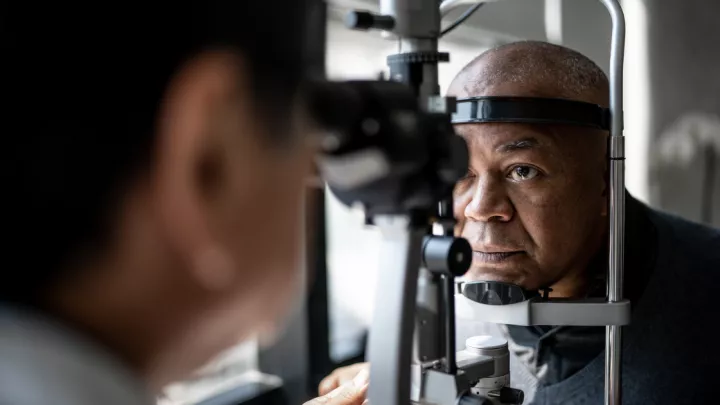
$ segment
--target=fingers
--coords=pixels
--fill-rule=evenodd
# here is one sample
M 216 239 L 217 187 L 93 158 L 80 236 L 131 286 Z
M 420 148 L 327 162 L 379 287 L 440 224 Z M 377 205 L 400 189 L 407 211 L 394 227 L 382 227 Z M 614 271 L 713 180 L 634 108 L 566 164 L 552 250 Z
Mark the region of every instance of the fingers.
M 352 380 L 341 385 L 324 395 L 308 402 L 304 405 L 361 405 L 365 402 L 368 387 L 369 373 L 367 369 L 363 369 Z
M 337 388 L 326 395 L 314 399 L 305 403 L 305 405 L 364 405 L 367 390 L 367 386 L 360 388 L 359 389 L 350 385 L 344 385 Z
M 369 367 L 368 363 L 360 363 L 340 368 L 336 370 L 320 382 L 318 389 L 319 395 L 325 395 L 340 386 L 352 380 L 361 370 L 368 369 Z
M 323 396 L 326 395 L 336 388 L 341 385 L 339 382 L 339 377 L 334 371 L 332 374 L 324 378 L 319 385 L 318 390 L 319 395 Z

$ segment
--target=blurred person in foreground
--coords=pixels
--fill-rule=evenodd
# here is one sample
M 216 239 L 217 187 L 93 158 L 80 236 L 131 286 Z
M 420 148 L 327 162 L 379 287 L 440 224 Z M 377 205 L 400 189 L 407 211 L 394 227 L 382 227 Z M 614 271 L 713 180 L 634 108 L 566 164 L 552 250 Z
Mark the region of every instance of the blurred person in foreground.
M 456 233 L 467 239 L 475 252 L 467 280 L 493 280 L 514 283 L 530 290 L 551 287 L 551 296 L 562 298 L 606 298 L 608 210 L 607 132 L 585 128 L 511 123 L 455 124 L 455 131 L 468 142 L 470 154 L 469 173 L 455 187 Z M 624 405 L 698 403 L 711 403 L 720 355 L 709 346 L 720 277 L 720 231 L 653 210 L 626 194 L 625 274 L 624 295 L 633 306 L 631 325 L 623 328 L 623 401 Z M 491 334 L 509 340 L 512 385 L 525 391 L 527 404 L 603 404 L 605 327 L 526 327 L 457 321 L 458 348 L 464 348 L 466 337 Z M 609 82 L 600 68 L 586 57 L 565 47 L 530 41 L 505 45 L 484 53 L 467 65 L 453 80 L 448 93 L 455 97 L 503 96 L 564 98 L 609 106 Z M 322 394 L 369 367 L 365 363 L 336 370 L 322 382 L 319 389 Z
M 0 15 L 3 145 L 2 169 L 3 277 L 0 292 L 0 403 L 17 405 L 122 405 L 153 404 L 155 394 L 169 382 L 180 380 L 224 350 L 257 333 L 273 333 L 298 294 L 303 178 L 310 172 L 312 155 L 299 96 L 305 66 L 303 0 L 275 2 L 221 1 L 151 4 L 134 2 L 100 6 L 59 3 L 37 5 L 19 1 L 6 4 Z M 314 402 L 340 405 L 361 403 L 366 384 L 362 379 Z

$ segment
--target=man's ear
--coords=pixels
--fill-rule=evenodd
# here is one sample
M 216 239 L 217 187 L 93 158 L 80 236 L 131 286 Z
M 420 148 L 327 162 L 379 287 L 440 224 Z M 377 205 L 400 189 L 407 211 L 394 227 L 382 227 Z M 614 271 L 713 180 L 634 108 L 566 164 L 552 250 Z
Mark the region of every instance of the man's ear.
M 214 52 L 200 55 L 186 63 L 169 84 L 159 117 L 157 132 L 152 186 L 162 235 L 174 255 L 180 258 L 183 267 L 191 270 L 191 276 L 208 288 L 219 288 L 231 284 L 229 278 L 234 276 L 234 266 L 230 255 L 223 251 L 223 246 L 213 233 L 211 213 L 212 195 L 227 172 L 223 143 L 226 137 L 223 132 L 237 128 L 232 118 L 237 116 L 238 111 L 232 111 L 238 99 L 238 79 L 242 72 L 241 60 L 235 55 Z

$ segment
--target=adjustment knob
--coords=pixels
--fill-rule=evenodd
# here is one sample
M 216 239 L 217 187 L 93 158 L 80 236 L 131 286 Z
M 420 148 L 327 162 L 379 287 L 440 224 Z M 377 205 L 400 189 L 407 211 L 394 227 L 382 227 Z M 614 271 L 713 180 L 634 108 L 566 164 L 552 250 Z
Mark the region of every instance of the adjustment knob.
M 499 393 L 499 399 L 502 404 L 513 405 L 522 405 L 524 401 L 524 395 L 523 391 L 516 389 L 508 387 L 503 387 Z
M 457 402 L 458 405 L 493 405 L 492 401 L 486 398 L 479 396 L 470 394 L 466 394 L 461 396 Z
M 449 236 L 430 236 L 425 238 L 423 248 L 423 261 L 426 268 L 432 272 L 442 274 L 449 274 L 458 277 L 464 275 L 470 267 L 472 259 L 472 248 L 467 240 L 460 238 L 456 238 Z
M 346 14 L 345 23 L 348 28 L 359 30 L 364 30 L 375 29 L 389 31 L 393 29 L 395 25 L 395 19 L 391 16 L 378 15 L 365 11 L 353 11 Z

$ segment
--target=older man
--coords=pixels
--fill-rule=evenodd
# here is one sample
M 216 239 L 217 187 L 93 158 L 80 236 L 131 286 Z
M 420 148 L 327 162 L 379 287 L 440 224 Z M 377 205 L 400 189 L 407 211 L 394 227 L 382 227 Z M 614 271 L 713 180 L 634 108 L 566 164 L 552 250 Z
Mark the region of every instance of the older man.
M 527 289 L 552 288 L 551 297 L 605 297 L 607 252 L 607 131 L 572 126 L 507 123 L 458 124 L 455 131 L 467 141 L 471 155 L 468 175 L 458 183 L 455 192 L 455 214 L 459 221 L 457 232 L 469 241 L 475 253 L 468 277 L 474 280 L 493 280 L 511 282 Z M 633 324 L 624 329 L 623 395 L 625 404 L 672 403 L 702 403 L 709 400 L 719 358 L 717 352 L 705 350 L 706 333 L 715 286 L 720 284 L 720 231 L 654 211 L 627 195 L 624 295 L 633 302 Z M 458 338 L 490 333 L 506 337 L 510 341 L 512 384 L 526 391 L 527 403 L 598 404 L 603 403 L 604 327 L 526 327 L 483 324 L 479 322 L 458 324 Z M 608 80 L 600 68 L 583 55 L 563 47 L 540 42 L 520 42 L 495 48 L 479 56 L 461 71 L 451 85 L 449 93 L 455 97 L 508 96 L 561 98 L 607 106 L 609 98 Z M 360 365 L 337 371 L 321 384 L 322 393 L 364 366 Z

